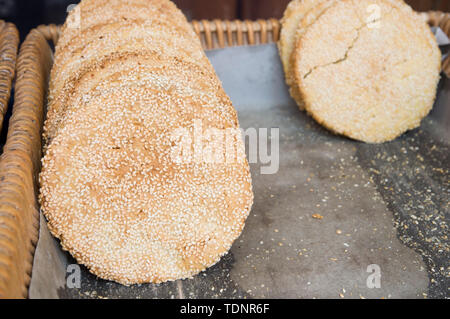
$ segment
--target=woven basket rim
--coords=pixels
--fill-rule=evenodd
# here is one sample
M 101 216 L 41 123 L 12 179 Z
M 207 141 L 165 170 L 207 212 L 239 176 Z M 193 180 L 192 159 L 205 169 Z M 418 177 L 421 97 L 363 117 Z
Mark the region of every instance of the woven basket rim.
M 17 54 L 19 43 L 19 33 L 16 27 L 13 23 L 0 20 L 0 103 L 0 131 L 2 130 L 4 120 L 9 104 L 15 73 Z M 8 238 L 4 239 L 5 234 L 4 227 L 0 227 L 0 252 L 10 249 L 14 248 L 8 245 Z M 4 280 L 1 280 L 1 275 L 5 270 L 5 260 L 0 253 L 0 292 L 5 285 Z M 0 207 L 10 204 L 8 202 L 3 200 L 3 199 L 0 195 Z M 0 166 L 0 180 L 2 180 L 2 175 L 5 171 L 7 167 Z M 0 209 L 0 225 L 4 224 L 4 218 L 2 214 L 2 209 Z M 2 157 L 7 156 L 7 154 L 3 154 Z

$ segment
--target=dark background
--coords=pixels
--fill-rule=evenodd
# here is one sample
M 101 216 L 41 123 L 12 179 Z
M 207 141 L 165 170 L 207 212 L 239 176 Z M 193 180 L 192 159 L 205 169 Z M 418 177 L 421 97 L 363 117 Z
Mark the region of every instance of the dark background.
M 248 19 L 271 18 L 280 18 L 287 4 L 291 0 L 173 0 L 185 13 L 189 19 Z M 40 24 L 47 24 L 52 23 L 59 24 L 63 23 L 66 15 L 66 9 L 69 4 L 80 2 L 76 0 L 0 0 L 0 19 L 6 20 L 14 23 L 18 26 L 22 39 L 26 36 L 30 29 Z M 438 10 L 450 12 L 450 0 L 407 0 L 417 11 Z

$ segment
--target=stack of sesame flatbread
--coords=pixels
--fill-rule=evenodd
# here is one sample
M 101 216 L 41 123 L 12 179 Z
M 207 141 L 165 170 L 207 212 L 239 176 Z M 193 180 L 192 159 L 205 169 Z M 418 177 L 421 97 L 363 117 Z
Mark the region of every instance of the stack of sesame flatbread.
M 229 249 L 242 230 L 253 200 L 249 169 L 239 132 L 237 114 L 202 49 L 198 38 L 181 12 L 169 0 L 83 0 L 69 15 L 57 44 L 50 82 L 47 116 L 44 127 L 45 155 L 42 162 L 40 202 L 51 232 L 72 255 L 99 277 L 125 284 L 160 282 L 190 277 L 216 263 Z
M 294 0 L 289 4 L 282 21 L 282 28 L 279 45 L 280 55 L 291 94 L 301 109 L 305 109 L 315 120 L 336 133 L 345 135 L 354 139 L 370 143 L 378 143 L 392 140 L 406 131 L 419 126 L 421 121 L 430 111 L 434 102 L 440 72 L 441 56 L 437 43 L 430 29 L 423 19 L 401 0 Z

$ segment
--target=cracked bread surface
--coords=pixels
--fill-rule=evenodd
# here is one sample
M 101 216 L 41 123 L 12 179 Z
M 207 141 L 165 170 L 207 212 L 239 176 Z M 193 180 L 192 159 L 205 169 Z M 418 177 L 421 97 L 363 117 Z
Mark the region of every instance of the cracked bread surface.
M 292 69 L 291 57 L 296 45 L 301 20 L 314 8 L 323 2 L 329 0 L 293 0 L 288 5 L 281 20 L 281 26 L 280 39 L 278 43 L 278 47 L 285 75 L 286 82 L 289 87 L 289 91 L 292 97 L 297 103 L 300 109 L 303 109 L 303 103 L 297 88 L 294 84 L 294 77 Z
M 431 109 L 434 102 L 440 71 L 441 55 L 434 36 L 426 23 L 407 5 L 396 0 L 358 1 L 344 0 L 336 2 L 319 16 L 304 32 L 298 40 L 294 63 L 295 80 L 308 113 L 321 124 L 338 134 L 342 134 L 354 139 L 370 143 L 379 143 L 392 140 L 406 131 L 419 126 L 422 118 L 426 116 Z M 367 8 L 375 4 L 380 10 L 380 18 L 373 18 L 368 12 Z

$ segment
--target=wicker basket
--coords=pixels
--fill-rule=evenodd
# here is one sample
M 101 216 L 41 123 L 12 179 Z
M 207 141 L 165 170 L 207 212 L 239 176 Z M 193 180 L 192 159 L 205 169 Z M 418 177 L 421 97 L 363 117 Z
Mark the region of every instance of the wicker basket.
M 10 204 L 9 199 L 0 195 L 0 298 L 4 293 L 5 287 L 11 286 L 13 290 L 18 289 L 25 290 L 21 280 L 18 280 L 19 272 L 21 273 L 22 269 L 17 267 L 15 262 L 20 259 L 14 258 L 19 254 L 23 254 L 19 250 L 23 249 L 16 240 L 15 232 L 18 228 L 18 221 L 13 216 L 5 212 L 10 210 Z M 0 19 L 0 131 L 2 130 L 4 117 L 8 107 L 16 65 L 17 52 L 19 43 L 19 34 L 14 24 L 5 22 Z M 0 166 L 0 181 L 4 181 L 4 177 L 7 170 L 6 166 Z
M 26 297 L 31 271 L 34 248 L 38 238 L 38 206 L 36 195 L 38 188 L 37 178 L 40 167 L 41 149 L 41 133 L 44 116 L 44 104 L 50 70 L 52 63 L 52 52 L 48 42 L 57 43 L 60 28 L 54 25 L 48 25 L 32 30 L 21 47 L 17 67 L 17 80 L 13 115 L 11 119 L 5 151 L 0 164 L 0 225 L 8 225 L 7 229 L 0 228 L 0 297 Z M 193 21 L 192 26 L 199 36 L 205 49 L 213 49 L 239 45 L 269 43 L 278 41 L 280 26 L 278 20 L 261 21 Z M 431 12 L 425 15 L 432 26 L 439 26 L 450 35 L 450 14 Z M 450 73 L 450 64 L 448 60 L 444 65 L 446 71 Z M 3 232 L 6 234 L 7 242 L 2 239 Z
M 17 53 L 19 42 L 19 34 L 14 24 L 5 22 L 0 19 L 0 131 L 2 130 L 2 126 L 5 114 L 7 110 L 9 100 L 12 86 L 12 81 L 14 77 L 15 71 Z

